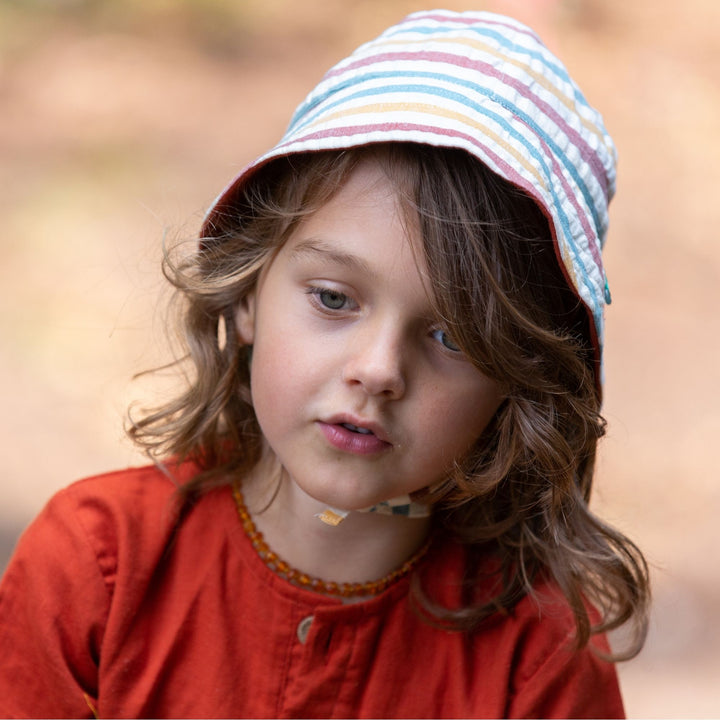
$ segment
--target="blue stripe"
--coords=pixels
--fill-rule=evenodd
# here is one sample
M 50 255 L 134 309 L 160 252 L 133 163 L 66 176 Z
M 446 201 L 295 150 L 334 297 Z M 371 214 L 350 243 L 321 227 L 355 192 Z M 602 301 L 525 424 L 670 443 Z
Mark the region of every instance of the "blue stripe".
M 350 86 L 374 80 L 401 78 L 427 78 L 465 87 L 487 97 L 506 109 L 516 117 L 520 119 L 548 144 L 577 184 L 590 210 L 595 227 L 599 231 L 601 224 L 592 195 L 580 175 L 575 164 L 569 160 L 564 152 L 538 125 L 533 117 L 522 111 L 518 107 L 492 91 L 467 80 L 444 74 L 424 71 L 377 71 L 352 78 L 334 86 L 325 93 L 314 100 L 311 106 L 315 107 L 328 97 Z M 482 106 L 470 102 L 466 97 L 426 85 L 416 85 L 412 86 L 401 86 L 401 90 L 416 90 L 430 94 L 440 95 L 450 99 L 454 99 L 476 110 L 482 110 Z M 348 100 L 368 95 L 381 93 L 386 91 L 387 86 L 382 89 L 367 89 L 325 106 L 321 112 L 325 113 Z M 298 115 L 301 111 L 310 113 L 311 108 L 300 107 L 296 113 L 291 124 L 300 120 Z M 314 116 L 297 125 L 297 131 L 313 120 Z
M 378 40 L 399 35 L 408 34 L 416 32 L 427 35 L 440 35 L 464 30 L 468 30 L 476 34 L 491 38 L 497 42 L 503 47 L 514 53 L 524 55 L 541 61 L 543 65 L 553 71 L 555 75 L 564 81 L 574 86 L 576 98 L 586 105 L 590 107 L 579 89 L 572 80 L 564 67 L 547 54 L 530 49 L 523 45 L 511 41 L 500 32 L 489 28 L 463 24 L 462 26 L 447 25 L 443 20 L 441 26 L 410 26 L 404 23 L 384 33 Z M 512 29 L 516 34 L 519 30 Z M 536 38 L 535 43 L 540 44 Z M 453 22 L 449 18 L 448 23 Z
M 298 133 L 319 115 L 324 115 L 334 107 L 346 105 L 348 101 L 369 96 L 400 92 L 420 92 L 445 98 L 463 104 L 492 119 L 504 129 L 509 135 L 517 140 L 540 165 L 549 181 L 549 189 L 555 202 L 562 228 L 566 237 L 572 238 L 568 221 L 552 181 L 553 173 L 549 170 L 541 153 L 505 120 L 483 106 L 469 101 L 464 95 L 441 88 L 424 85 L 391 85 L 378 88 L 368 88 L 324 106 L 321 112 L 299 124 L 292 132 Z M 568 243 L 575 261 L 573 265 L 581 270 L 584 283 L 594 301 L 595 295 L 584 265 L 580 259 L 574 243 Z M 565 166 L 571 170 L 574 178 L 578 181 L 576 169 L 560 151 L 555 144 L 528 119 L 534 130 L 564 161 Z M 597 219 L 594 204 L 590 199 L 588 203 L 598 229 L 599 225 Z M 580 182 L 584 197 L 588 201 L 588 194 L 584 184 Z M 401 73 L 386 73 L 392 77 L 398 77 Z M 358 79 L 356 78 L 347 84 L 357 85 Z M 335 89 L 341 89 L 336 86 L 324 96 L 334 93 Z M 593 301 L 593 313 L 598 306 Z

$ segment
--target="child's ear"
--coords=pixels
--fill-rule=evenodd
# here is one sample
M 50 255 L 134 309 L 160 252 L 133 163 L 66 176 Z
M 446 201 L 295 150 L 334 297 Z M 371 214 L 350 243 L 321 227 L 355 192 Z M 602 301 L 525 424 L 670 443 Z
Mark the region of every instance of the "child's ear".
M 244 345 L 252 345 L 254 341 L 255 315 L 255 289 L 242 298 L 237 308 L 235 318 L 235 323 L 240 343 Z

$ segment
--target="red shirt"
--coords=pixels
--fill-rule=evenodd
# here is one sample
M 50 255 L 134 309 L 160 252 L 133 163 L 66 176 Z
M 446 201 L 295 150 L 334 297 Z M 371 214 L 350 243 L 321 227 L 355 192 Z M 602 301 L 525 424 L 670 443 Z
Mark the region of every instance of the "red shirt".
M 7 717 L 91 717 L 91 704 L 101 717 L 618 717 L 623 713 L 614 667 L 587 651 L 573 652 L 567 642 L 574 628 L 570 612 L 558 602 L 541 607 L 526 597 L 512 614 L 471 635 L 434 628 L 419 618 L 408 600 L 409 580 L 405 578 L 373 600 L 347 605 L 293 586 L 272 573 L 255 553 L 241 527 L 229 488 L 212 492 L 198 503 L 173 538 L 172 517 L 174 484 L 152 467 L 84 479 L 56 495 L 24 534 L 0 586 L 0 715 Z M 461 551 L 444 541 L 424 559 L 423 574 L 450 602 L 456 593 Z

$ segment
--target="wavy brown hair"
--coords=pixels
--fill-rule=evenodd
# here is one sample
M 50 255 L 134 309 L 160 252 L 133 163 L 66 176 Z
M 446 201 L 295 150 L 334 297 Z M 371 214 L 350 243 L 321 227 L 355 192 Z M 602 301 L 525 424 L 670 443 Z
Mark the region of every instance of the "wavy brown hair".
M 505 400 L 470 454 L 457 460 L 445 481 L 427 492 L 426 500 L 435 504 L 437 521 L 469 548 L 467 606 L 455 611 L 434 604 L 416 581 L 415 597 L 436 621 L 469 631 L 498 612 L 507 612 L 544 577 L 555 581 L 575 616 L 577 646 L 585 646 L 592 635 L 630 624 L 633 630 L 625 651 L 613 659 L 629 658 L 639 651 L 645 638 L 649 597 L 648 569 L 641 553 L 630 540 L 588 510 L 597 442 L 606 428 L 600 412 L 598 360 L 588 311 L 569 286 L 558 261 L 548 222 L 536 203 L 463 151 L 393 142 L 344 151 L 327 151 L 280 158 L 267 164 L 215 212 L 198 252 L 178 262 L 166 255 L 164 270 L 182 302 L 182 325 L 187 352 L 177 363 L 185 367 L 187 386 L 173 401 L 130 422 L 129 435 L 157 461 L 172 457 L 196 462 L 200 472 L 179 490 L 182 508 L 188 509 L 196 497 L 249 471 L 259 459 L 263 440 L 250 402 L 248 349 L 238 344 L 233 322 L 238 303 L 255 285 L 259 272 L 302 220 L 330 199 L 360 163 L 370 157 L 381 164 L 396 189 L 409 222 L 419 222 L 436 312 L 471 362 L 503 387 Z M 471 560 L 491 554 L 497 559 L 496 593 L 477 600 L 480 565 Z M 593 625 L 586 599 L 598 608 L 600 621 Z

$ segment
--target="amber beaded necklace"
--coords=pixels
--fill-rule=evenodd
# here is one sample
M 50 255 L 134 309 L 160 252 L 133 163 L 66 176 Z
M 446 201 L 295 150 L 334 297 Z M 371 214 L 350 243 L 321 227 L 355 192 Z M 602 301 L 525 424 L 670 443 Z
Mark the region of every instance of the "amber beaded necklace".
M 426 553 L 430 544 L 430 539 L 408 560 L 400 567 L 379 580 L 356 583 L 342 583 L 328 582 L 301 572 L 292 567 L 269 548 L 261 533 L 256 527 L 246 507 L 238 483 L 233 483 L 233 494 L 240 519 L 244 530 L 253 547 L 268 568 L 276 574 L 297 586 L 327 595 L 345 598 L 370 597 L 377 595 L 411 571 Z

